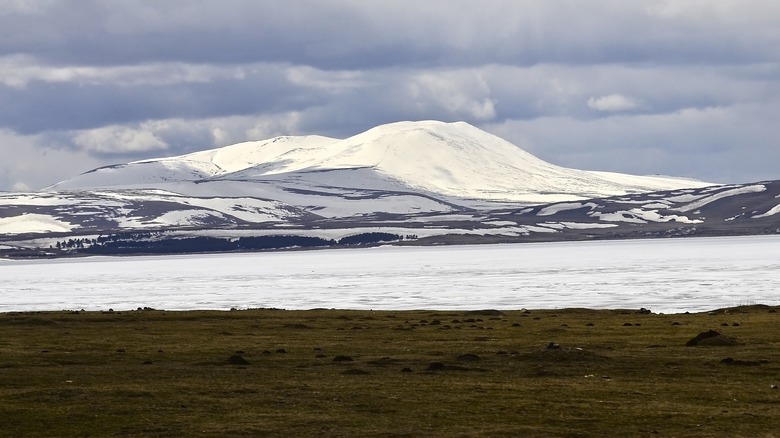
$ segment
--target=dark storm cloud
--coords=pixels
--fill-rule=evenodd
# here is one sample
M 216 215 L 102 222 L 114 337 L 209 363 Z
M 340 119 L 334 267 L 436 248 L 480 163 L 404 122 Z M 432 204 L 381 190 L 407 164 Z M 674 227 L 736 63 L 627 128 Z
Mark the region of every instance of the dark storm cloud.
M 401 65 L 452 65 L 568 63 L 652 62 L 657 63 L 739 63 L 759 61 L 779 49 L 766 39 L 778 9 L 763 2 L 721 2 L 711 5 L 700 2 L 643 2 L 603 1 L 584 4 L 568 1 L 407 1 L 385 2 L 345 1 L 263 1 L 229 0 L 214 2 L 148 1 L 94 1 L 31 2 L 32 6 L 0 16 L 3 37 L 0 41 L 0 54 L 30 53 L 63 64 L 113 65 L 168 61 L 205 63 L 287 62 L 334 69 L 378 68 Z M 748 28 L 758 23 L 759 29 Z
M 487 129 L 554 163 L 573 167 L 643 173 L 680 174 L 718 181 L 735 181 L 773 174 L 779 155 L 774 140 L 780 105 L 780 4 L 761 0 L 535 1 L 510 0 L 352 1 L 302 1 L 0 0 L 0 153 L 7 158 L 0 172 L 0 188 L 47 185 L 98 164 L 180 153 L 273 135 L 314 133 L 342 137 L 391 121 L 424 119 L 463 120 Z M 12 162 L 17 160 L 37 160 L 35 167 Z
M 190 118 L 209 118 L 227 114 L 240 115 L 280 111 L 316 104 L 319 97 L 311 93 L 301 94 L 289 83 L 277 69 L 265 68 L 261 73 L 249 73 L 239 78 L 221 78 L 207 81 L 160 83 L 138 83 L 124 84 L 108 79 L 59 82 L 36 81 L 21 87 L 0 87 L 0 116 L 3 126 L 25 134 L 31 134 L 49 130 L 88 129 L 111 124 L 177 117 Z M 160 68 L 160 74 L 166 74 L 166 68 Z

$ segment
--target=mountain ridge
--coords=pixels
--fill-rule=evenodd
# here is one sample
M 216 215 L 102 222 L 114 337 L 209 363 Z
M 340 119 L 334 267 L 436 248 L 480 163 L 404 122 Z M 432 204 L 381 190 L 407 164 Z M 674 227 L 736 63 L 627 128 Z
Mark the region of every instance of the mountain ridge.
M 705 182 L 669 177 L 629 175 L 611 172 L 585 171 L 557 166 L 539 159 L 509 142 L 463 122 L 447 123 L 435 121 L 399 122 L 379 126 L 343 140 L 319 136 L 285 136 L 233 145 L 174 157 L 144 160 L 94 170 L 51 186 L 47 190 L 79 189 L 103 187 L 126 187 L 138 188 L 144 185 L 227 180 L 264 181 L 281 174 L 295 175 L 315 171 L 331 171 L 370 168 L 387 178 L 391 186 L 401 185 L 413 190 L 422 190 L 430 195 L 492 201 L 538 203 L 548 201 L 583 199 L 593 197 L 712 185 Z M 366 188 L 386 189 L 379 186 Z
M 319 136 L 283 136 L 165 158 L 149 159 L 95 169 L 35 193 L 0 193 L 0 257 L 47 257 L 80 254 L 131 254 L 215 251 L 238 251 L 380 244 L 418 245 L 764 234 L 780 234 L 780 181 L 719 185 L 685 179 L 569 169 L 545 162 L 499 138 L 467 124 L 429 121 L 386 124 L 343 140 Z

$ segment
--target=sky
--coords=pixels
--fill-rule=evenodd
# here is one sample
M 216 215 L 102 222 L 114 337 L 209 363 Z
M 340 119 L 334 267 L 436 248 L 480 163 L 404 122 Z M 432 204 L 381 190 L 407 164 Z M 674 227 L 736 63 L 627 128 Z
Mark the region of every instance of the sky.
M 763 0 L 422 0 L 282 0 L 0 0 L 0 191 L 34 191 L 100 166 L 179 154 L 282 135 L 319 134 L 343 139 L 378 125 L 403 120 L 464 121 L 503 138 L 550 163 L 580 169 L 681 176 L 719 183 L 753 182 L 780 178 L 780 2 Z

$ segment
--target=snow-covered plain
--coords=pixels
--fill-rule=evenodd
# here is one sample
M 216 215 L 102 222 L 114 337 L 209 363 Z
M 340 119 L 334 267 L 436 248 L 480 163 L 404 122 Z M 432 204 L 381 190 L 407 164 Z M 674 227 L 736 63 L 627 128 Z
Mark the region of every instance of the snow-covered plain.
M 0 312 L 66 309 L 126 310 L 144 306 L 172 310 L 270 307 L 292 309 L 329 308 L 388 310 L 415 309 L 624 308 L 645 308 L 664 313 L 693 312 L 745 304 L 780 305 L 780 236 L 756 236 L 748 237 L 664 239 L 620 241 L 539 243 L 471 246 L 405 247 L 146 257 L 109 257 L 24 261 L 0 260 Z

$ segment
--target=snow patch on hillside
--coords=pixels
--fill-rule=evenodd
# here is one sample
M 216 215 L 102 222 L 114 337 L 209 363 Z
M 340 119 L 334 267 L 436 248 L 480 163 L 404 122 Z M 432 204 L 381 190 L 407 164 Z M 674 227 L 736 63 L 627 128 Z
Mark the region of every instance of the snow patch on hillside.
M 752 216 L 755 219 L 767 217 L 780 213 L 780 205 L 776 205 L 776 206 L 772 208 L 766 212 L 765 213 Z
M 622 222 L 644 224 L 650 222 L 677 222 L 689 224 L 696 224 L 704 222 L 698 219 L 691 219 L 685 216 L 677 215 L 662 215 L 656 210 L 645 210 L 637 208 L 624 211 L 619 211 L 610 213 L 598 212 L 592 212 L 588 213 L 589 216 L 598 218 L 601 220 L 611 222 Z
M 36 233 L 59 232 L 68 232 L 73 229 L 73 225 L 48 215 L 34 214 L 25 214 L 21 215 L 3 218 L 0 218 L 0 234 L 13 234 Z
M 562 211 L 575 210 L 587 207 L 591 209 L 599 207 L 594 203 L 585 203 L 573 202 L 571 203 L 561 203 L 548 206 L 541 209 L 537 214 L 537 216 L 548 216 L 556 214 Z
M 710 203 L 727 197 L 750 193 L 756 193 L 766 191 L 766 186 L 759 184 L 751 185 L 729 189 L 710 195 L 690 203 L 686 205 L 675 208 L 678 211 L 685 212 L 695 210 Z

